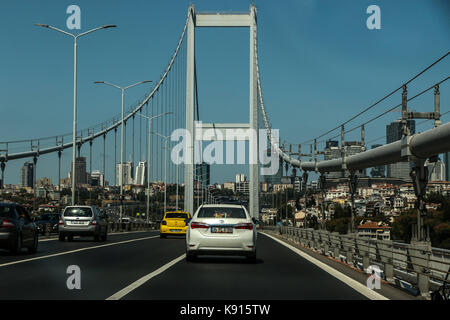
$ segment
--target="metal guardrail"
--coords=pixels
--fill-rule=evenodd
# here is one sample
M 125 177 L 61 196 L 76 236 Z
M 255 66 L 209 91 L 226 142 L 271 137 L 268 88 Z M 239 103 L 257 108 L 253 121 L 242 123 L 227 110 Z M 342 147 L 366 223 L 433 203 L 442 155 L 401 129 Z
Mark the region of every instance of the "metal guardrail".
M 277 231 L 288 239 L 307 247 L 320 252 L 324 255 L 332 257 L 360 269 L 365 272 L 369 272 L 369 266 L 376 265 L 382 270 L 382 278 L 389 283 L 405 282 L 411 285 L 417 293 L 425 297 L 430 297 L 430 291 L 435 291 L 450 284 L 449 274 L 450 270 L 450 250 L 432 248 L 430 243 L 420 242 L 409 244 L 385 240 L 366 239 L 355 234 L 341 235 L 336 232 L 331 233 L 327 231 L 292 227 L 288 226 L 279 226 Z
M 128 223 L 122 222 L 122 228 L 120 228 L 120 223 L 118 222 L 108 222 L 108 231 L 110 232 L 125 231 L 143 231 L 151 229 L 151 230 L 155 230 L 157 226 L 156 223 L 148 223 L 150 224 L 144 223 L 138 223 L 132 222 Z
M 160 226 L 156 223 L 133 223 L 135 222 L 129 223 L 122 223 L 122 229 L 120 229 L 120 223 L 116 222 L 108 222 L 108 233 L 113 232 L 139 231 L 158 230 Z M 48 238 L 55 234 L 58 235 L 58 231 L 52 230 L 52 224 L 45 224 L 42 231 L 40 231 L 40 237 Z

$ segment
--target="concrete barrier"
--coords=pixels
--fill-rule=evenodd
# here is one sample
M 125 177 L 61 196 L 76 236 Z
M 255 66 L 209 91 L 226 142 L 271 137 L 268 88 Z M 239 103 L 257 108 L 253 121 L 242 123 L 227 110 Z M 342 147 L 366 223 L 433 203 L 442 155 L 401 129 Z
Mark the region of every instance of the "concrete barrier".
M 336 259 L 363 270 L 367 272 L 370 265 L 378 265 L 383 273 L 383 279 L 393 284 L 401 284 L 402 288 L 408 287 L 409 292 L 418 292 L 426 298 L 430 298 L 430 289 L 438 287 L 446 282 L 449 286 L 450 256 L 450 250 L 431 247 L 431 243 L 424 242 L 407 244 L 392 241 L 361 238 L 356 234 L 341 235 L 336 232 L 331 233 L 327 231 L 284 226 L 280 226 L 277 233 L 287 239 L 306 247 L 320 252 L 324 255 L 331 255 Z

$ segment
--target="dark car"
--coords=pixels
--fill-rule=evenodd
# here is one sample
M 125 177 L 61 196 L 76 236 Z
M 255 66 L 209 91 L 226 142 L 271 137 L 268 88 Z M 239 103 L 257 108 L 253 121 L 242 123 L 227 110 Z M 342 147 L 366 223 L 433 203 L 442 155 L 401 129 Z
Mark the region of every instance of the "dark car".
M 9 250 L 14 253 L 20 253 L 23 247 L 27 248 L 29 253 L 34 253 L 37 251 L 38 243 L 38 233 L 36 224 L 31 219 L 28 212 L 23 206 L 13 203 L 0 203 L 0 248 Z
M 38 230 L 39 233 L 43 234 L 43 235 L 47 233 L 58 233 L 58 225 L 61 215 L 58 213 L 47 213 L 35 218 L 35 222 L 37 226 Z

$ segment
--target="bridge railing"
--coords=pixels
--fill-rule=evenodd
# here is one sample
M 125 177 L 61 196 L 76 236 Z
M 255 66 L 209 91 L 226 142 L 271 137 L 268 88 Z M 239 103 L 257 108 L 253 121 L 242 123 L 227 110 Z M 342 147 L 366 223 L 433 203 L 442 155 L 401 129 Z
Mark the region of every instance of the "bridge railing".
M 151 223 L 147 224 L 146 222 L 130 222 L 128 223 L 122 222 L 122 228 L 120 228 L 120 223 L 118 222 L 108 222 L 108 230 L 109 232 L 128 231 L 140 231 L 151 230 L 155 230 L 157 226 L 156 225 L 155 223 Z
M 430 292 L 450 285 L 449 273 L 450 269 L 450 250 L 434 248 L 428 243 L 417 243 L 409 244 L 395 242 L 391 240 L 378 240 L 365 238 L 354 234 L 342 235 L 336 232 L 331 233 L 327 231 L 284 226 L 279 226 L 278 230 L 279 234 L 292 241 L 331 257 L 368 273 L 372 273 L 373 268 L 369 266 L 376 266 L 382 271 L 380 276 L 383 280 L 397 285 L 414 293 L 429 297 Z

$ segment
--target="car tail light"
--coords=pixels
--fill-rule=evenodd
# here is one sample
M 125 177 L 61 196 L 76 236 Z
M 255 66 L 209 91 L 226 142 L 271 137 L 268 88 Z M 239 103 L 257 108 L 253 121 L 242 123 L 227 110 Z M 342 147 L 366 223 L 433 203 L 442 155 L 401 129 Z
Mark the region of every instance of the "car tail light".
M 242 224 L 237 224 L 233 227 L 236 229 L 240 229 L 253 230 L 253 224 L 251 223 L 240 223 Z
M 167 221 L 164 220 L 160 223 L 163 225 L 167 225 Z
M 3 219 L 1 224 L 0 225 L 2 227 L 7 228 L 11 228 L 15 227 L 15 226 L 12 221 L 5 219 Z
M 190 225 L 192 230 L 193 229 L 208 229 L 209 227 L 209 225 L 205 223 L 197 222 L 192 222 Z
M 58 223 L 60 225 L 64 225 L 64 223 L 62 219 L 60 219 Z
M 92 222 L 91 221 L 91 225 L 97 225 L 97 222 L 95 218 L 94 218 Z

